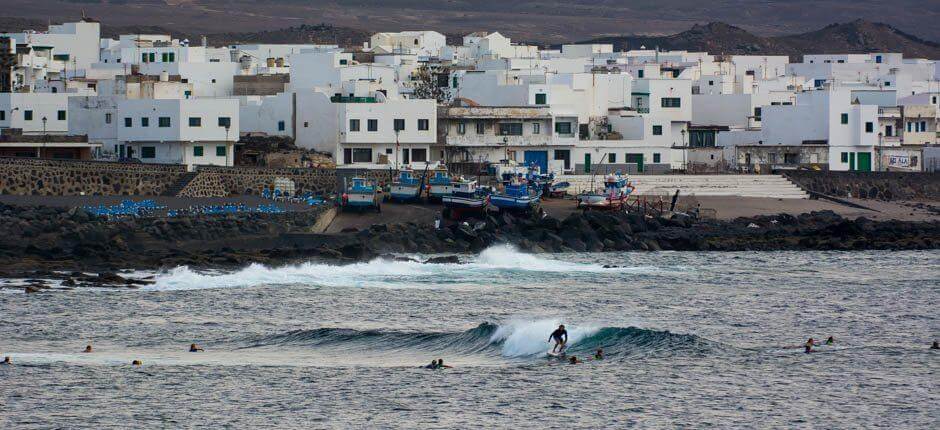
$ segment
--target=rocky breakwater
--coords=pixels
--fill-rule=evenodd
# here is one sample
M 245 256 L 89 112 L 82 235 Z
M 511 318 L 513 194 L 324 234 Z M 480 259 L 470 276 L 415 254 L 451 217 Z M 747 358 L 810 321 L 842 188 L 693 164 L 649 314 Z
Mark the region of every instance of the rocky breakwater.
M 233 252 L 237 249 L 246 250 L 271 248 L 270 240 L 288 232 L 305 231 L 315 224 L 326 207 L 306 211 L 275 214 L 250 213 L 167 218 L 129 218 L 112 221 L 94 216 L 83 210 L 35 206 L 13 206 L 0 204 L 0 258 L 5 263 L 0 269 L 0 278 L 38 278 L 71 280 L 72 285 L 89 285 L 134 286 L 140 283 L 121 281 L 114 272 L 123 269 L 150 269 L 184 264 L 206 266 L 240 265 L 255 260 L 255 255 Z M 92 277 L 79 273 L 92 272 Z
M 362 231 L 346 233 L 353 236 L 362 257 L 393 253 L 410 253 L 477 252 L 493 244 L 509 243 L 529 252 L 586 252 L 674 250 L 687 251 L 806 250 L 917 249 L 932 249 L 940 247 L 940 222 L 876 222 L 864 218 L 846 219 L 830 211 L 825 211 L 793 216 L 786 214 L 737 219 L 732 221 L 696 221 L 683 213 L 668 218 L 639 216 L 634 214 L 591 212 L 573 214 L 566 218 L 521 218 L 508 215 L 490 216 L 483 220 L 452 225 L 439 229 L 412 223 L 392 226 L 376 225 Z M 326 249 L 325 255 L 343 253 Z M 347 255 L 351 244 L 343 240 Z

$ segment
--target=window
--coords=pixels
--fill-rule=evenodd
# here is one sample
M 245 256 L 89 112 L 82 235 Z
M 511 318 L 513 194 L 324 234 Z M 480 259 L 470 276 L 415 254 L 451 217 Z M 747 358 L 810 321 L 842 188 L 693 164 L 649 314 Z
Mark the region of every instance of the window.
M 309 123 L 308 121 L 304 121 L 303 126 L 304 128 L 308 128 L 309 127 Z
M 58 88 L 56 87 L 52 87 L 51 90 L 52 93 L 58 93 Z
M 224 145 L 217 145 L 216 148 L 216 156 L 221 157 L 225 157 L 226 155 L 226 146 Z
M 405 130 L 405 120 L 403 119 L 394 119 L 394 123 L 393 126 L 395 131 L 401 131 Z
M 477 121 L 475 125 L 477 135 L 478 134 L 484 134 L 485 130 L 485 125 L 483 121 Z
M 189 117 L 188 122 L 190 127 L 201 127 L 201 117 Z
M 367 130 L 370 132 L 377 132 L 378 130 L 378 120 L 376 119 L 369 119 L 367 122 Z
M 391 148 L 386 148 L 385 151 L 386 154 L 391 154 L 393 153 L 393 149 Z
M 418 119 L 417 125 L 419 131 L 428 131 L 429 129 L 429 120 L 427 119 Z
M 540 123 L 533 123 L 533 129 L 532 133 L 535 134 L 540 134 Z
M 33 111 L 31 110 L 25 110 L 24 113 L 24 120 L 29 121 L 33 120 Z
M 1 110 L 0 111 L 0 121 L 5 121 L 5 111 Z M 107 114 L 105 115 L 110 115 L 111 114 Z M 107 116 L 105 117 L 108 118 Z
M 161 54 L 161 62 L 165 62 L 163 63 L 169 62 L 169 57 L 167 52 L 165 52 Z
M 281 120 L 283 121 L 278 121 L 278 126 L 277 124 L 278 131 L 285 131 L 286 125 L 285 126 L 285 121 Z
M 186 90 L 185 89 L 184 94 L 185 99 L 189 99 L 191 97 L 192 93 L 190 90 Z
M 149 127 L 149 117 L 141 117 L 140 119 L 141 127 Z
M 458 134 L 463 135 L 466 133 L 466 123 L 462 122 L 461 122 L 457 124 L 457 132 Z
M 890 87 L 891 86 L 891 82 L 889 81 L 887 81 L 883 84 L 887 87 Z
M 427 149 L 411 149 L 411 163 L 420 162 L 427 162 Z
M 218 117 L 218 126 L 223 127 L 230 127 L 231 125 L 231 118 L 229 117 Z
M 681 104 L 681 99 L 672 97 L 665 97 L 661 99 L 661 106 L 664 108 L 679 108 Z
M 555 132 L 558 134 L 568 134 L 568 135 L 572 134 L 572 126 L 570 122 L 559 122 L 555 124 Z
M 171 118 L 169 117 L 159 117 L 158 120 L 158 127 L 165 128 L 171 127 Z
M 644 70 L 641 69 L 636 72 L 638 72 L 637 75 L 638 78 L 644 78 Z
M 146 159 L 150 159 L 155 158 L 155 147 L 151 146 L 143 146 L 145 147 L 141 147 L 141 158 Z
M 211 83 L 216 83 L 216 79 L 214 77 L 212 80 L 211 78 Z
M 548 104 L 547 103 L 547 95 L 545 94 L 540 93 L 535 95 L 535 104 L 540 105 Z
M 372 163 L 372 150 L 368 148 L 356 148 L 352 150 L 353 161 L 354 163 L 358 162 L 367 163 Z
M 153 63 L 154 61 L 155 63 L 156 54 L 154 53 L 150 53 L 148 54 L 149 62 Z
M 848 121 L 849 117 L 847 113 L 842 113 L 841 116 L 841 124 L 848 124 Z
M 714 85 L 714 81 L 713 80 L 709 80 L 708 83 L 709 86 L 713 86 Z
M 661 161 L 661 154 L 659 153 L 653 153 L 653 163 L 660 163 Z
M 175 62 L 175 53 L 171 52 L 170 52 L 168 56 L 169 56 L 169 62 Z
M 761 121 L 762 115 L 762 108 L 760 107 L 755 107 L 754 110 L 754 117 L 756 121 Z
M 906 126 L 907 132 L 912 132 L 912 122 L 908 121 Z
M 346 65 L 348 64 L 348 60 L 346 59 L 340 59 L 339 62 L 340 65 Z
M 193 149 L 193 156 L 196 157 L 202 157 L 204 154 L 204 147 L 202 146 L 194 146 Z
M 508 135 L 521 136 L 523 133 L 523 123 L 499 123 L 499 134 L 504 136 Z
M 841 152 L 841 155 L 840 159 L 842 163 L 847 163 L 848 161 L 848 152 Z
M 452 79 L 452 86 L 453 88 L 457 88 L 458 86 L 458 77 L 454 76 Z
M 124 119 L 124 126 L 127 127 L 127 128 L 132 127 L 132 118 L 126 117 Z
M 663 133 L 662 126 L 660 125 L 654 125 L 652 128 L 652 135 L 662 135 Z
M 58 110 L 57 113 L 57 120 L 61 121 L 65 121 L 66 119 L 66 111 L 64 110 Z
M 106 113 L 105 116 L 105 123 L 107 124 L 111 124 L 112 120 L 112 114 L 110 113 Z M 0 120 L 2 120 L 2 112 L 0 112 Z
M 350 119 L 349 122 L 349 131 L 352 132 L 356 132 L 360 131 L 360 120 L 358 119 Z
M 617 160 L 616 153 L 609 153 L 608 156 L 608 163 L 613 164 L 615 164 Z
M 920 132 L 927 132 L 926 121 L 920 121 L 919 126 L 920 124 Z
M 865 132 L 868 133 L 872 133 L 874 128 L 873 123 L 871 122 L 866 122 L 865 125 Z

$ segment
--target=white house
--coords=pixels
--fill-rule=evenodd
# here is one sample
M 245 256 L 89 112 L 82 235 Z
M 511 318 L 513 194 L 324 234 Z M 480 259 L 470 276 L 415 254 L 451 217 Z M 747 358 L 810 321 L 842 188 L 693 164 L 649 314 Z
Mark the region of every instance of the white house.
M 149 163 L 173 163 L 191 165 L 215 165 L 232 166 L 234 157 L 234 144 L 239 134 L 239 115 L 238 101 L 233 99 L 137 99 L 118 101 L 117 121 L 119 146 L 118 150 L 121 157 L 135 158 Z

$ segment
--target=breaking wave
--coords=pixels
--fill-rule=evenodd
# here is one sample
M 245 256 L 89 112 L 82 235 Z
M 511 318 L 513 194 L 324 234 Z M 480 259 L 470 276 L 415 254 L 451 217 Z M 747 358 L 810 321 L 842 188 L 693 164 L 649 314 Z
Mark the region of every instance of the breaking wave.
M 550 349 L 549 334 L 559 325 L 555 319 L 534 321 L 515 321 L 500 325 L 489 323 L 483 323 L 469 330 L 457 332 L 417 332 L 374 330 L 358 330 L 343 328 L 322 328 L 307 330 L 299 330 L 242 341 L 242 348 L 256 348 L 276 346 L 309 347 L 324 350 L 336 349 L 345 352 L 370 352 L 404 350 L 432 353 L 447 353 L 453 355 L 498 355 L 506 358 L 521 359 L 541 357 Z M 704 354 L 714 349 L 714 343 L 696 336 L 632 327 L 601 327 L 569 325 L 569 354 L 588 355 L 599 348 L 603 348 L 606 356 L 613 358 L 643 355 L 666 355 L 674 353 Z
M 501 278 L 498 272 L 503 272 L 509 283 L 512 274 L 519 275 L 536 273 L 567 275 L 583 273 L 597 273 L 630 270 L 625 268 L 611 269 L 595 264 L 569 262 L 521 252 L 508 244 L 488 248 L 476 256 L 468 257 L 458 264 L 427 264 L 417 261 L 401 261 L 385 259 L 377 259 L 367 262 L 344 265 L 334 265 L 310 262 L 287 266 L 271 267 L 260 264 L 253 264 L 234 272 L 203 272 L 182 266 L 157 275 L 155 284 L 142 288 L 146 290 L 189 290 L 213 288 L 225 288 L 299 284 L 303 285 L 402 288 L 429 288 L 442 284 L 477 283 L 483 273 L 498 283 Z

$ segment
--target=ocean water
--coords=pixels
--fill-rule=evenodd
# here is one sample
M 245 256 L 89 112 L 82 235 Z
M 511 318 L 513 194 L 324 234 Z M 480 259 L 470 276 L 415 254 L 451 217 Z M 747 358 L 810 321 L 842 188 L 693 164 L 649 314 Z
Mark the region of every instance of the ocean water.
M 0 293 L 0 356 L 11 355 L 14 366 L 0 366 L 0 428 L 505 428 L 936 428 L 940 418 L 940 352 L 927 349 L 940 335 L 940 252 L 868 252 L 630 253 L 527 255 L 502 245 L 450 266 L 379 260 L 339 267 L 313 263 L 274 268 L 256 265 L 233 272 L 180 269 L 157 274 L 156 284 L 137 290 L 72 290 L 28 295 L 8 290 Z M 570 354 L 587 359 L 596 348 L 604 348 L 606 359 L 573 365 L 546 358 L 549 333 L 561 322 L 570 329 Z M 830 335 L 837 341 L 806 355 L 800 347 L 809 336 L 821 340 Z M 434 371 L 419 367 L 439 357 L 454 368 Z M 192 341 L 207 351 L 186 353 Z M 89 342 L 96 352 L 80 353 Z

